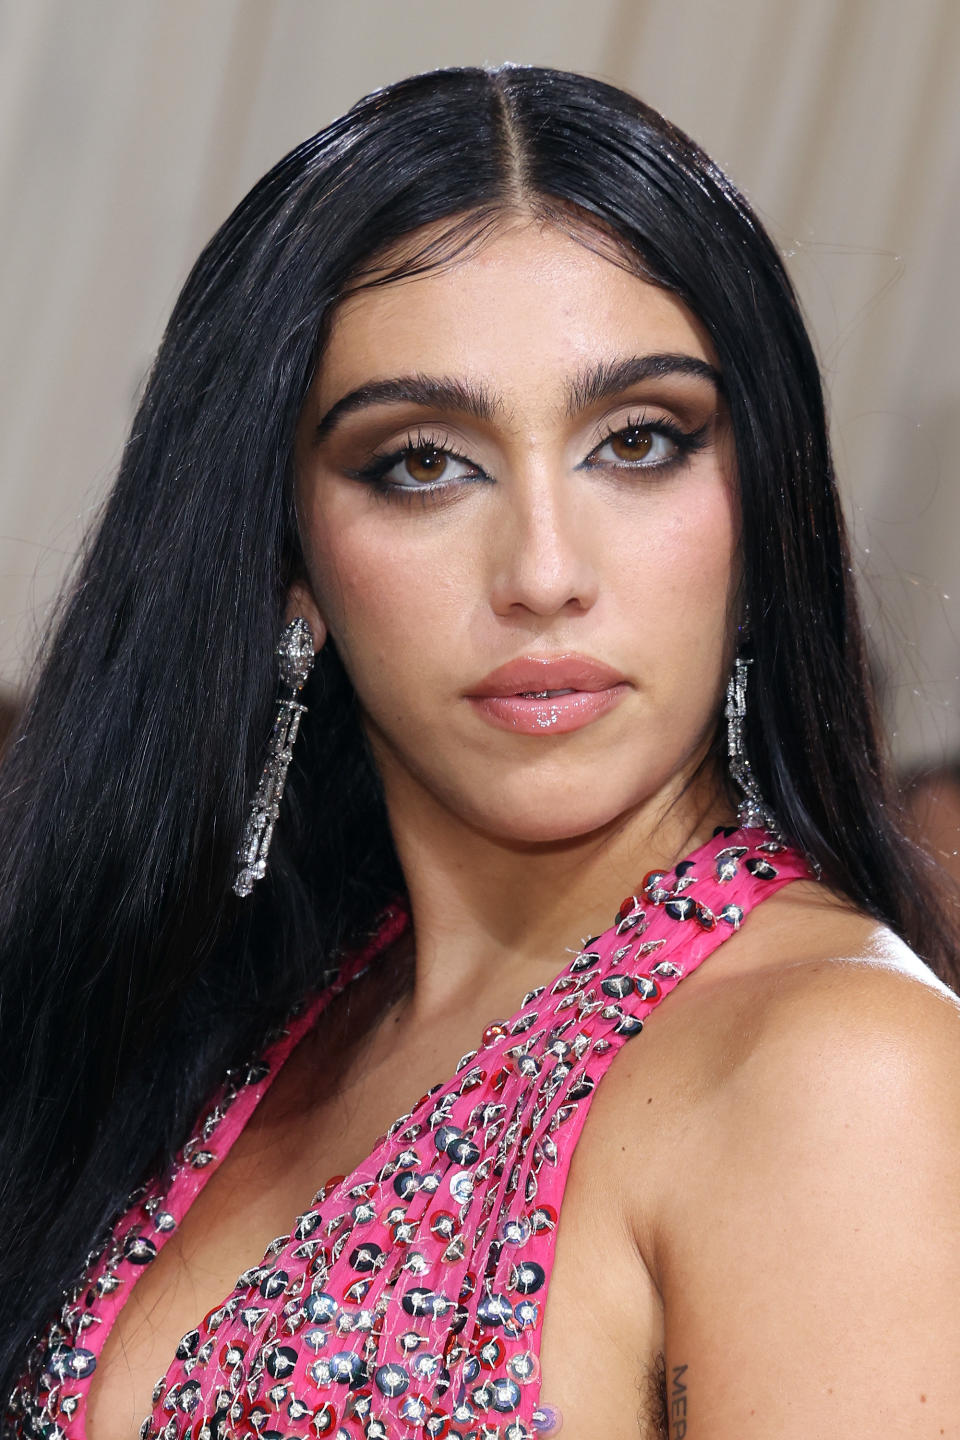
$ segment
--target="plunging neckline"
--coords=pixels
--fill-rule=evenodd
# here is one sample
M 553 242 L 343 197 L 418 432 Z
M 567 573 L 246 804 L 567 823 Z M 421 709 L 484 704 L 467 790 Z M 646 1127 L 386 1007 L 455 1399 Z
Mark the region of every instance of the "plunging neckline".
M 453 1208 L 470 1215 L 481 1152 L 461 1112 L 465 1095 L 491 1093 L 485 1113 L 504 1109 L 502 1101 L 524 1084 L 538 1085 L 545 1062 L 551 1066 L 549 1098 L 531 1113 L 557 1122 L 566 1109 L 566 1165 L 582 1125 L 593 1088 L 623 1041 L 642 1029 L 644 1015 L 741 923 L 745 910 L 725 887 L 739 874 L 738 896 L 749 903 L 810 871 L 803 860 L 764 833 L 722 830 L 670 872 L 652 872 L 621 906 L 608 929 L 584 943 L 553 979 L 527 993 L 511 1016 L 488 1023 L 475 1049 L 462 1056 L 450 1078 L 436 1082 L 411 1109 L 398 1117 L 350 1175 L 329 1177 L 288 1233 L 271 1242 L 260 1261 L 243 1272 L 233 1290 L 181 1342 L 154 1394 L 174 1394 L 191 1385 L 190 1337 L 232 1325 L 241 1292 L 252 1294 L 250 1314 L 273 1296 L 271 1275 L 291 1280 L 291 1259 L 309 1248 L 308 1218 L 348 1209 L 352 1194 L 354 1223 L 369 1223 L 375 1212 L 361 1194 L 393 1179 L 397 1215 L 405 1203 L 427 1215 L 440 1182 L 417 1147 L 429 1112 L 428 1138 L 445 1141 L 440 1161 L 461 1167 L 447 1176 L 451 1197 L 430 1223 L 434 1236 L 455 1223 Z M 150 1186 L 142 1200 L 119 1220 L 104 1255 L 93 1265 L 83 1285 L 98 1322 L 88 1343 L 82 1326 L 73 1345 L 63 1346 L 61 1371 L 54 1352 L 53 1370 L 76 1392 L 76 1405 L 60 1420 L 67 1440 L 86 1440 L 86 1398 L 98 1358 L 143 1266 L 153 1260 L 230 1151 L 299 1042 L 313 1030 L 331 1001 L 366 971 L 410 925 L 408 906 L 397 900 L 380 915 L 370 943 L 346 958 L 334 981 L 303 1007 L 242 1075 L 229 1077 L 178 1156 L 169 1179 Z M 565 1170 L 555 1176 L 556 1204 L 547 1206 L 540 1251 L 536 1249 L 528 1220 L 519 1216 L 514 1231 L 539 1259 L 526 1262 L 541 1286 L 546 1283 Z M 353 1285 L 362 1306 L 384 1253 L 381 1243 L 369 1245 L 369 1271 L 362 1247 L 350 1254 L 358 1277 Z M 572 1006 L 596 1036 L 586 1051 L 561 1039 Z M 682 966 L 655 956 L 673 954 L 681 935 L 688 935 Z M 397 1218 L 394 1245 L 409 1244 L 409 1223 Z M 519 1183 L 529 1188 L 534 1173 L 520 1151 Z M 557 1146 L 545 1130 L 537 1144 L 548 1159 Z M 478 1324 L 500 1324 L 481 1299 Z M 656 938 L 637 943 L 639 935 L 665 917 Z M 347 1217 L 331 1215 L 325 1229 L 335 1234 Z M 505 1371 L 502 1394 L 512 1396 L 517 1386 Z M 543 1305 L 537 1311 L 531 1343 L 539 1336 Z M 552 1015 L 556 1040 L 543 1030 Z M 492 1300 L 510 1306 L 499 1291 Z

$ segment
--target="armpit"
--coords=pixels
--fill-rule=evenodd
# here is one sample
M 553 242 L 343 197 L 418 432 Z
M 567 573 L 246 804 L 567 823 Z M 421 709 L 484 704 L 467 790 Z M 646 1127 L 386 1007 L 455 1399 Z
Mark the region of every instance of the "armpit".
M 651 1366 L 647 1367 L 639 1386 L 641 1404 L 638 1413 L 638 1426 L 641 1440 L 669 1440 L 665 1357 L 662 1351 Z

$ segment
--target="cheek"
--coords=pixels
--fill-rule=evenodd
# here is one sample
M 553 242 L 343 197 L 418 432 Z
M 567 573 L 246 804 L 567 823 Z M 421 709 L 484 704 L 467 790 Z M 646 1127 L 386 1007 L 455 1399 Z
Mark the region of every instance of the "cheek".
M 682 506 L 672 506 L 638 538 L 633 564 L 626 568 L 629 579 L 622 593 L 626 616 L 640 618 L 640 637 L 637 646 L 651 732 L 665 748 L 688 748 L 713 728 L 727 678 L 730 636 L 740 575 L 738 511 L 725 484 L 696 487 Z
M 721 630 L 725 628 L 728 604 L 737 578 L 735 535 L 726 507 L 706 507 L 700 512 L 679 518 L 663 538 L 661 559 L 662 563 L 661 581 L 685 601 L 683 608 L 693 617 L 696 613 L 699 629 L 706 617 L 715 618 Z M 678 612 L 677 621 L 682 622 L 682 612 Z
M 382 690 L 390 677 L 408 684 L 426 672 L 445 638 L 457 642 L 457 631 L 466 632 L 465 570 L 453 545 L 402 523 L 403 518 L 367 512 L 361 519 L 313 515 L 313 534 L 328 537 L 311 547 L 310 569 L 314 592 L 332 636 L 357 688 Z
M 715 483 L 693 488 L 682 505 L 666 503 L 659 515 L 647 517 L 648 523 L 631 538 L 630 555 L 621 552 L 620 569 L 630 577 L 629 586 L 637 612 L 655 616 L 661 629 L 661 639 L 671 643 L 681 636 L 698 651 L 727 634 L 730 607 L 739 581 L 739 521 L 734 500 L 725 484 Z

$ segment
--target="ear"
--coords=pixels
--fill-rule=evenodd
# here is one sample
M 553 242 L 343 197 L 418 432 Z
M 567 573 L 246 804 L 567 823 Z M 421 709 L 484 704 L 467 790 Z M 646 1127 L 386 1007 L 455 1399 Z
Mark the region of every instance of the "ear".
M 285 610 L 285 620 L 287 624 L 299 616 L 303 617 L 309 625 L 313 635 L 315 654 L 323 647 L 327 637 L 327 628 L 314 599 L 312 592 L 305 581 L 299 580 L 290 583 Z

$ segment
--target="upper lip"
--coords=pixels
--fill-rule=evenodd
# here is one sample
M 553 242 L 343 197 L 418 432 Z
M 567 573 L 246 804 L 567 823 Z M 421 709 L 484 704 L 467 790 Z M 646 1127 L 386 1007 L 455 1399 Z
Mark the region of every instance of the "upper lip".
M 467 693 L 473 696 L 504 696 L 562 690 L 600 691 L 625 682 L 625 677 L 615 669 L 592 657 L 576 653 L 566 653 L 554 656 L 522 656 L 494 670 Z

